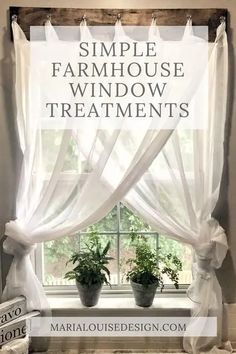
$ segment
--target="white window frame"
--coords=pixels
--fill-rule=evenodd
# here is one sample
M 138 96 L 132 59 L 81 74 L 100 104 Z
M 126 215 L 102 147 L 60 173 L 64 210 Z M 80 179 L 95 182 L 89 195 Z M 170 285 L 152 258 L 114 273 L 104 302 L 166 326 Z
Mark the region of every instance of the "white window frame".
M 78 294 L 75 284 L 74 286 L 70 285 L 57 285 L 49 286 L 43 284 L 44 265 L 43 256 L 43 244 L 38 244 L 34 254 L 33 261 L 35 268 L 36 273 L 39 279 L 43 285 L 46 293 L 49 295 L 76 295 Z M 114 296 L 127 294 L 131 294 L 132 290 L 129 284 L 120 284 L 120 258 L 121 257 L 117 256 L 118 284 L 113 284 L 111 289 L 109 286 L 103 286 L 102 294 L 105 295 Z M 117 239 L 117 255 L 120 254 L 120 237 L 131 233 L 128 231 L 122 231 L 120 227 L 121 223 L 120 218 L 120 202 L 117 206 L 117 230 L 109 232 L 103 232 L 102 235 L 114 235 Z M 178 290 L 172 285 L 166 284 L 163 291 L 163 295 L 168 293 L 173 294 L 171 293 L 185 294 L 189 284 L 180 284 Z M 157 232 L 151 231 L 141 231 L 140 234 L 155 235 L 156 237 L 156 246 L 158 249 L 158 240 L 159 236 Z M 83 232 L 79 234 L 84 235 L 89 233 Z

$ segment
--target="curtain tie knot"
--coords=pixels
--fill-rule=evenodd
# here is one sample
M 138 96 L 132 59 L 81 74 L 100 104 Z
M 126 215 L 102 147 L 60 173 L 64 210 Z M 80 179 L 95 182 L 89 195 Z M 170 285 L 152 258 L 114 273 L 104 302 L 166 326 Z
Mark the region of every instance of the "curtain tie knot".
M 211 264 L 211 259 L 204 258 L 200 257 L 202 256 L 196 255 L 196 261 L 197 271 L 200 277 L 206 280 L 210 279 L 213 272 L 214 272 L 214 268 Z
M 7 237 L 7 239 L 3 242 L 3 246 L 4 252 L 10 255 L 12 255 L 16 257 L 20 257 L 28 255 L 35 249 L 36 245 L 32 244 L 30 245 L 22 244 L 9 237 Z
M 202 223 L 200 230 L 200 235 L 199 240 L 195 247 L 196 262 L 200 271 L 202 270 L 206 272 L 212 272 L 212 270 L 220 267 L 226 255 L 228 248 L 227 238 L 224 230 L 216 219 L 212 218 Z
M 30 240 L 29 232 L 28 232 L 24 226 L 20 221 L 16 219 L 16 220 L 8 222 L 5 226 L 5 235 L 9 237 L 3 242 L 3 248 L 5 253 L 15 256 L 18 256 L 23 257 L 21 256 L 27 255 L 31 253 L 35 247 L 35 246 Z
M 207 291 L 210 293 L 211 289 L 214 285 L 215 273 L 215 269 L 220 267 L 226 255 L 228 247 L 226 235 L 224 230 L 219 224 L 217 220 L 213 218 L 201 223 L 198 242 L 194 245 L 195 255 L 195 261 L 193 267 L 193 281 L 187 290 L 187 294 L 190 299 L 196 303 L 200 304 L 204 302 Z M 206 281 L 207 283 L 207 289 L 206 286 Z

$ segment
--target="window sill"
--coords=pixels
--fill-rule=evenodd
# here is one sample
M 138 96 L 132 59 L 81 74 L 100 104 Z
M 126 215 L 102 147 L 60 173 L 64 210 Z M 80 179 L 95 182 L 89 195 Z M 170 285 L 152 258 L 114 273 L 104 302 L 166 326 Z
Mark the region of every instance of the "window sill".
M 133 297 L 101 297 L 98 304 L 94 307 L 88 308 L 82 305 L 78 297 L 47 297 L 51 306 L 54 315 L 61 315 L 74 316 L 83 315 L 81 316 L 91 315 L 96 316 L 115 315 L 115 314 L 125 316 L 133 315 L 137 314 L 143 316 L 143 315 L 182 316 L 189 316 L 192 304 L 186 295 L 181 297 L 157 297 L 155 298 L 152 306 L 148 308 L 143 308 L 136 306 Z

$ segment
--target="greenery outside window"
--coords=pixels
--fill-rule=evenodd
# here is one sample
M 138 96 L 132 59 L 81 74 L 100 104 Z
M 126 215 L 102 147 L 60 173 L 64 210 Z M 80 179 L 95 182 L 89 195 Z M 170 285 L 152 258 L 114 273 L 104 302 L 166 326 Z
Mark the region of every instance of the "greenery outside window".
M 73 252 L 80 249 L 86 241 L 90 231 L 95 228 L 98 232 L 105 245 L 109 239 L 111 242 L 110 256 L 114 258 L 109 265 L 109 269 L 111 273 L 111 282 L 112 286 L 111 290 L 129 290 L 129 284 L 127 283 L 125 274 L 128 269 L 125 261 L 134 255 L 134 250 L 131 244 L 131 231 L 134 230 L 139 234 L 145 236 L 153 249 L 157 251 L 159 248 L 163 254 L 171 253 L 174 254 L 182 260 L 183 264 L 183 269 L 179 275 L 179 281 L 180 285 L 188 285 L 191 281 L 191 264 L 192 260 L 191 249 L 187 246 L 159 234 L 151 229 L 151 227 L 120 202 L 107 216 L 98 223 L 73 236 L 61 238 L 62 239 L 47 242 L 41 246 L 40 258 L 42 265 L 38 264 L 38 270 L 42 270 L 40 276 L 45 287 L 52 288 L 70 289 L 74 287 L 74 281 L 64 279 L 65 272 L 70 270 L 70 265 L 65 266 L 67 261 Z M 172 285 L 167 277 L 165 283 L 168 284 L 171 289 Z M 109 286 L 104 288 L 108 290 Z

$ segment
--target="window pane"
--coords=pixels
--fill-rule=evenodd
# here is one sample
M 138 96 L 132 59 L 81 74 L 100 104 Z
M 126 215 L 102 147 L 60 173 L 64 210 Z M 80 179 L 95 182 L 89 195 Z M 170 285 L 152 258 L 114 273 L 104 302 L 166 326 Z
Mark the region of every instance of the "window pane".
M 179 284 L 190 284 L 192 280 L 191 270 L 192 258 L 191 248 L 185 245 L 161 235 L 159 236 L 155 233 L 149 233 L 151 228 L 144 222 L 124 206 L 121 204 L 119 208 L 115 207 L 105 218 L 95 225 L 88 228 L 79 235 L 71 237 L 65 237 L 58 240 L 46 242 L 43 247 L 43 265 L 44 263 L 43 279 L 44 285 L 54 286 L 55 285 L 75 285 L 74 280 L 68 280 L 64 279 L 64 274 L 74 266 L 69 263 L 66 267 L 66 263 L 72 254 L 77 250 L 84 247 L 89 232 L 95 228 L 99 233 L 103 248 L 110 239 L 111 245 L 109 255 L 115 259 L 110 262 L 108 267 L 111 273 L 111 284 L 115 285 L 119 284 L 123 285 L 127 284 L 126 278 L 126 274 L 130 267 L 126 265 L 127 259 L 135 257 L 135 251 L 131 241 L 131 235 L 122 232 L 129 232 L 134 229 L 140 234 L 145 235 L 148 239 L 153 250 L 156 251 L 158 247 L 161 249 L 162 254 L 170 253 L 175 255 L 180 258 L 183 264 L 183 269 L 179 275 Z M 121 222 L 120 227 L 122 230 L 120 233 L 120 241 L 118 242 L 119 233 L 119 224 L 118 226 L 119 215 L 117 215 L 120 208 L 120 217 Z M 166 276 L 165 283 L 170 285 L 171 282 Z
M 52 286 L 55 285 L 74 285 L 74 281 L 64 279 L 64 275 L 68 270 L 72 269 L 72 264 L 68 264 L 66 267 L 66 263 L 70 257 L 75 251 L 79 250 L 79 236 L 72 236 L 70 237 L 65 237 L 58 240 L 51 241 L 44 243 L 44 256 L 43 254 L 44 262 L 44 270 L 43 279 L 44 285 Z
M 159 246 L 161 250 L 164 254 L 171 253 L 172 255 L 176 255 L 182 261 L 183 269 L 183 270 L 179 272 L 179 284 L 190 284 L 192 281 L 191 264 L 192 266 L 192 252 L 190 247 L 189 246 L 168 238 L 165 236 L 161 236 L 160 234 L 159 239 Z M 167 276 L 165 279 L 165 283 L 167 284 L 171 284 L 171 282 Z
M 59 240 L 46 242 L 44 245 L 44 285 L 50 286 L 57 285 L 75 285 L 75 280 L 70 280 L 64 279 L 65 273 L 73 268 L 73 265 L 70 263 L 66 265 L 66 263 L 72 254 L 81 247 L 81 249 L 85 247 L 85 244 L 88 239 L 88 235 L 84 234 L 79 235 L 81 236 L 66 237 Z M 103 248 L 110 239 L 111 243 L 111 248 L 108 255 L 114 258 L 114 260 L 110 261 L 108 268 L 111 273 L 111 284 L 117 284 L 118 280 L 117 253 L 117 235 L 100 235 L 102 246 Z
M 134 258 L 135 256 L 135 250 L 132 244 L 131 237 L 130 235 L 125 234 L 121 234 L 120 237 L 120 283 L 123 284 L 129 284 L 126 279 L 126 274 L 130 269 L 129 265 L 125 264 L 129 258 Z M 157 238 L 156 234 L 144 234 L 147 239 L 150 245 L 153 250 L 157 250 Z
M 55 165 L 60 149 L 64 133 L 63 130 L 42 130 L 41 138 L 42 148 L 43 166 L 45 172 L 51 173 Z M 87 173 L 91 171 L 91 169 L 86 159 L 81 152 L 78 147 L 78 145 L 73 135 L 72 135 L 67 148 L 66 154 L 65 154 L 63 167 L 61 173 Z
M 82 231 L 85 232 L 90 232 L 92 228 L 93 229 L 100 233 L 106 232 L 110 232 L 117 231 L 118 229 L 118 223 L 117 210 L 117 206 L 116 206 L 111 210 L 112 211 L 108 214 L 101 220 L 99 222 L 84 230 Z
M 151 227 L 149 225 L 136 215 L 130 210 L 122 204 L 120 204 L 120 229 L 123 231 L 128 231 L 132 229 L 133 228 L 138 231 L 151 231 Z
M 99 237 L 101 244 L 103 248 L 104 248 L 109 240 L 111 243 L 111 247 L 109 253 L 108 251 L 108 256 L 113 257 L 113 260 L 110 261 L 108 266 L 107 267 L 110 271 L 111 275 L 110 273 L 111 280 L 110 278 L 110 283 L 114 285 L 118 283 L 118 269 L 117 264 L 118 266 L 117 259 L 117 236 L 116 234 L 108 235 L 101 234 Z M 81 249 L 86 248 L 86 243 L 88 240 L 89 235 L 83 234 L 81 234 L 81 244 L 80 242 Z
M 42 153 L 44 169 L 47 172 L 51 172 L 55 163 L 57 157 L 58 151 L 62 139 L 62 135 L 63 133 L 61 129 L 61 131 L 55 130 L 42 130 L 41 136 L 42 140 L 41 142 L 42 144 Z

